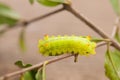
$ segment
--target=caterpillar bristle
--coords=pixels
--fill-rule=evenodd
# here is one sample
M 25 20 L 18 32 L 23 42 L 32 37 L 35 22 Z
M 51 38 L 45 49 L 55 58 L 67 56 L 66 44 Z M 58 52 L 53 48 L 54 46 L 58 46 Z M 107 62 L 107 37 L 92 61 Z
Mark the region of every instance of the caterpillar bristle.
M 72 34 L 71 37 L 75 37 L 76 36 Z
M 91 36 L 89 35 L 85 37 L 89 40 L 91 40 Z
M 56 36 L 59 38 L 62 36 L 60 35 Z
M 75 36 L 73 33 L 71 36 Z
M 44 37 L 48 37 L 48 34 L 45 34 Z
M 50 56 L 49 53 L 45 53 L 47 54 L 42 54 L 45 56 Z
M 47 40 L 49 36 L 47 35 L 49 34 L 45 34 L 44 36 L 44 40 Z
M 68 37 L 68 35 L 64 35 L 64 37 Z
M 39 43 L 42 43 L 41 42 L 42 40 L 40 38 Z M 38 47 L 40 47 L 40 44 L 39 45 L 38 43 Z
M 82 36 L 80 36 L 80 38 L 85 38 Z
M 48 47 L 48 43 L 47 43 L 43 46 Z
M 39 44 L 42 40 L 41 38 L 39 41 Z

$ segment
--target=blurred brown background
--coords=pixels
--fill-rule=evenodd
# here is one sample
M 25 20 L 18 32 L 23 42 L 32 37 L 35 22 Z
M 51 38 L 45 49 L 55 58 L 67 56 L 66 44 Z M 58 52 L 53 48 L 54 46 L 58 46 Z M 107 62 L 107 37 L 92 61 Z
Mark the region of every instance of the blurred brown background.
M 89 28 L 85 24 L 81 22 L 77 19 L 71 14 L 66 11 L 64 11 L 39 21 L 35 22 L 31 24 L 27 27 L 26 34 L 26 39 L 27 51 L 24 53 L 20 50 L 18 41 L 19 39 L 19 34 L 21 30 L 21 28 L 12 29 L 6 32 L 4 35 L 0 37 L 0 76 L 4 75 L 4 74 L 18 70 L 18 69 L 15 65 L 14 67 L 14 62 L 18 60 L 22 60 L 25 63 L 30 63 L 35 64 L 51 58 L 54 58 L 52 57 L 44 57 L 39 54 L 37 46 L 39 38 L 43 38 L 44 34 L 55 35 L 60 35 L 58 34 L 65 35 L 63 34 L 73 35 L 71 34 L 78 35 L 89 35 L 97 37 L 99 37 L 96 33 Z M 76 63 L 73 62 L 73 57 L 51 64 L 52 65 L 47 66 L 47 80 L 109 80 L 105 77 L 104 70 L 104 60 L 105 46 L 96 49 L 97 54 L 93 56 L 85 57 L 81 56 L 79 57 L 79 61 Z M 72 0 L 74 9 L 81 13 L 97 26 L 98 26 L 108 34 L 110 35 L 112 31 L 116 16 L 113 10 L 109 1 L 110 0 Z M 0 0 L 0 1 L 9 5 L 21 15 L 22 19 L 29 20 L 31 19 L 52 11 L 61 7 L 62 6 L 52 7 L 51 8 L 40 5 L 36 2 L 34 5 L 29 5 L 31 4 L 27 1 L 29 0 Z

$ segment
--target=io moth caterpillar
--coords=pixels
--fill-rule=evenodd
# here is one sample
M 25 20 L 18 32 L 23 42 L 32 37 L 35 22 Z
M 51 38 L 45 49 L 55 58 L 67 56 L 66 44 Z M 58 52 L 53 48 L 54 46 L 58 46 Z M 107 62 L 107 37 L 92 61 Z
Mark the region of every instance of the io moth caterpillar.
M 85 37 L 79 36 L 60 36 L 54 37 L 56 36 L 48 37 L 48 35 L 47 35 L 43 38 L 45 39 L 39 40 L 38 48 L 39 46 L 39 52 L 44 55 L 47 56 L 55 56 L 69 53 L 74 54 L 82 55 L 86 55 L 95 54 L 95 51 L 96 43 L 92 41 L 90 41 L 90 37 L 89 36 Z

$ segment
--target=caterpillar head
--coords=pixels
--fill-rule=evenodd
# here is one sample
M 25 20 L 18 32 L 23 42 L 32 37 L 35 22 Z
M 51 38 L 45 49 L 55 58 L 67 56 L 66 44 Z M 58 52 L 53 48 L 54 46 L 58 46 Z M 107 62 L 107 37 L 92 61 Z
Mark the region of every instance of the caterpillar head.
M 96 52 L 95 53 L 96 43 L 92 42 L 90 43 L 89 44 L 87 50 L 86 48 L 86 53 L 89 54 L 95 54 Z
M 95 53 L 96 43 L 91 41 L 90 42 L 91 38 L 90 36 L 85 37 L 87 38 L 82 38 L 78 39 L 78 44 L 74 46 L 79 46 L 76 48 L 80 50 L 76 50 L 80 52 L 76 52 L 74 53 L 79 53 L 81 55 L 86 55 L 95 54 L 96 52 Z

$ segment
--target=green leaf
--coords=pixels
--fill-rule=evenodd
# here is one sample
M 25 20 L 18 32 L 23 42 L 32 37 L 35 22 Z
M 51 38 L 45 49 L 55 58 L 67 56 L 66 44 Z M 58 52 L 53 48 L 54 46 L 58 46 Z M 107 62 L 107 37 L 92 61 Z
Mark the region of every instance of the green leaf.
M 25 29 L 27 28 L 23 28 L 20 34 L 19 40 L 19 44 L 22 51 L 26 51 L 25 38 Z
M 39 3 L 45 6 L 53 7 L 59 5 L 60 3 L 59 2 L 55 2 L 47 0 L 37 0 Z
M 110 1 L 112 5 L 114 10 L 115 10 L 116 14 L 120 16 L 120 1 L 118 0 L 110 0 Z
M 29 1 L 32 5 L 34 2 L 34 0 L 29 0 Z
M 35 75 L 36 80 L 46 80 L 46 73 L 45 72 L 46 68 L 46 64 L 49 62 L 45 61 L 42 68 L 37 71 L 36 76 Z
M 61 3 L 67 4 L 71 4 L 71 1 L 69 0 L 47 0 L 49 1 Z
M 20 80 L 35 80 L 35 76 L 37 72 L 37 69 L 33 69 L 35 70 L 31 70 L 24 73 L 20 76 Z M 25 64 L 21 61 L 17 61 L 16 63 L 15 61 L 15 65 L 16 65 L 21 68 L 26 68 L 32 66 L 31 64 Z
M 42 80 L 42 69 L 38 70 L 35 76 L 36 80 Z
M 21 68 L 26 68 L 32 66 L 31 64 L 25 64 L 21 61 L 17 61 L 16 63 L 15 61 L 15 65 L 16 65 Z
M 120 44 L 120 40 L 119 29 L 116 31 L 115 38 Z
M 45 61 L 42 68 L 38 69 L 36 69 L 29 71 L 26 72 L 21 75 L 20 80 L 46 80 L 46 72 L 45 74 L 46 64 L 49 62 Z M 27 65 L 23 64 L 23 62 L 22 61 L 18 61 L 14 63 L 16 64 L 14 65 L 16 65 L 21 68 L 26 68 L 32 66 L 31 64 L 25 64 Z
M 116 50 L 112 52 L 108 52 L 107 50 L 105 57 L 105 66 L 106 72 L 105 70 L 106 74 L 110 80 L 120 80 L 120 52 Z
M 20 16 L 14 11 L 9 7 L 6 5 L 2 3 L 0 3 L 0 25 L 4 24 L 8 24 L 10 26 L 14 25 L 20 18 Z
M 17 21 L 17 20 L 9 18 L 10 17 L 1 16 L 0 14 L 0 25 L 3 24 L 8 24 L 10 26 L 14 25 Z
M 32 71 L 27 71 L 29 72 L 25 72 L 21 77 L 20 80 L 35 80 L 33 77 L 32 73 L 30 72 Z

